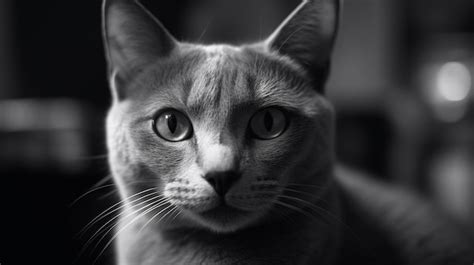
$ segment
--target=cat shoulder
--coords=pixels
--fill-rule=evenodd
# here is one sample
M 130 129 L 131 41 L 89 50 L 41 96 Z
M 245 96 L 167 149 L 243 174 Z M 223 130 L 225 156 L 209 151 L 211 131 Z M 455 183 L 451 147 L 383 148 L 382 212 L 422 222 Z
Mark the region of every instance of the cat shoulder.
M 338 166 L 335 171 L 336 181 L 341 191 L 344 206 L 347 212 L 351 212 L 351 216 L 345 220 L 350 227 L 352 222 L 363 223 L 363 227 L 372 229 L 363 231 L 351 231 L 363 238 L 374 238 L 367 233 L 376 233 L 375 238 L 383 238 L 383 242 L 396 252 L 404 264 L 471 264 L 474 260 L 474 236 L 465 233 L 466 229 L 433 203 L 416 192 L 406 187 L 384 182 L 342 166 Z

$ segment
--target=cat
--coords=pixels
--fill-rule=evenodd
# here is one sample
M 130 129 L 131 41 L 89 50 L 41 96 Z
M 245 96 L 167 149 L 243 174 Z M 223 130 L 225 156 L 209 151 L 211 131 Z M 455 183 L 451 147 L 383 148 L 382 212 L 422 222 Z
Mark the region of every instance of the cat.
M 108 68 L 108 75 L 113 101 L 106 120 L 109 163 L 115 184 L 124 203 L 115 236 L 116 257 L 118 265 L 185 264 L 469 264 L 474 262 L 471 239 L 447 217 L 409 191 L 382 183 L 335 165 L 334 152 L 334 109 L 325 96 L 324 85 L 329 75 L 330 57 L 337 33 L 340 4 L 337 0 L 306 0 L 264 41 L 237 46 L 223 44 L 207 45 L 178 42 L 144 6 L 133 0 L 105 0 L 103 6 L 103 31 Z

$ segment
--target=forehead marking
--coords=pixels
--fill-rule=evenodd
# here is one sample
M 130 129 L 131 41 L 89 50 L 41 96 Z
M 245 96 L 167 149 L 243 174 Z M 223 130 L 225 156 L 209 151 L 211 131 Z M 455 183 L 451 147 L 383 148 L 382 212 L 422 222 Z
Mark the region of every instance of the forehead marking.
M 310 104 L 315 95 L 314 91 L 309 88 L 298 71 L 283 61 L 254 54 L 249 54 L 242 50 L 228 46 L 219 45 L 201 48 L 202 60 L 191 74 L 192 85 L 185 103 L 191 114 L 198 118 L 217 124 L 222 124 L 235 106 L 244 106 L 248 103 L 265 106 L 274 105 L 302 109 L 305 114 L 313 111 L 306 110 L 314 108 L 314 104 Z
M 214 102 L 220 97 L 220 90 L 219 83 L 223 80 L 219 80 L 220 74 L 220 69 L 223 65 L 224 55 L 223 51 L 213 51 L 211 52 L 206 50 L 206 58 L 202 64 L 198 68 L 193 77 L 195 81 L 190 92 L 190 94 L 187 100 L 187 104 L 188 106 L 205 103 Z
M 188 108 L 193 109 L 195 113 L 204 114 L 213 118 L 224 117 L 229 113 L 230 109 L 243 94 L 248 90 L 247 81 L 245 66 L 241 65 L 241 62 L 237 62 L 233 55 L 237 48 L 222 46 L 213 46 L 203 49 L 206 57 L 203 62 L 197 69 L 193 75 L 194 79 L 194 83 L 186 102 Z

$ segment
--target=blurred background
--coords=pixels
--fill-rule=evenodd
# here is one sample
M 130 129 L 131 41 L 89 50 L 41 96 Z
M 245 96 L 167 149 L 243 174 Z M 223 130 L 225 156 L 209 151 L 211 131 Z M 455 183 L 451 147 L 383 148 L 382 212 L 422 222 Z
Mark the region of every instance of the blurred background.
M 107 170 L 103 120 L 110 102 L 100 30 L 100 0 L 76 1 L 26 1 L 0 0 L 0 171 L 1 177 L 0 264 L 92 264 L 108 240 L 107 236 L 100 242 L 97 238 L 81 253 L 88 240 L 106 222 L 98 223 L 81 236 L 76 236 L 96 215 L 117 201 Z M 337 108 L 337 156 L 342 162 L 370 173 L 379 178 L 417 190 L 447 211 L 459 222 L 474 230 L 474 96 L 472 81 L 474 72 L 474 0 L 345 0 L 344 15 L 334 55 L 332 73 L 326 92 Z M 282 21 L 300 0 L 230 0 L 172 1 L 142 0 L 179 40 L 208 43 L 219 42 L 241 43 L 264 38 Z M 97 259 L 97 264 L 109 264 L 110 250 Z

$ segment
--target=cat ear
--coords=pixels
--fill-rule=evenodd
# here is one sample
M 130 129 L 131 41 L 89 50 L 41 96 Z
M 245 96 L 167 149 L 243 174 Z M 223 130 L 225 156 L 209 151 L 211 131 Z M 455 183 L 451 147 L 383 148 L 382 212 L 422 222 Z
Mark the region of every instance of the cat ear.
M 331 52 L 336 34 L 338 23 L 340 0 L 304 0 L 284 21 L 265 42 L 266 51 L 275 52 L 287 56 L 294 60 L 306 69 L 312 75 L 318 75 L 321 70 L 328 67 Z
M 174 38 L 151 13 L 135 0 L 104 0 L 103 5 L 103 34 L 108 64 L 108 71 L 110 83 L 115 97 L 120 98 L 126 96 L 125 86 L 132 76 L 139 72 L 148 65 L 171 54 L 171 53 L 178 43 Z

